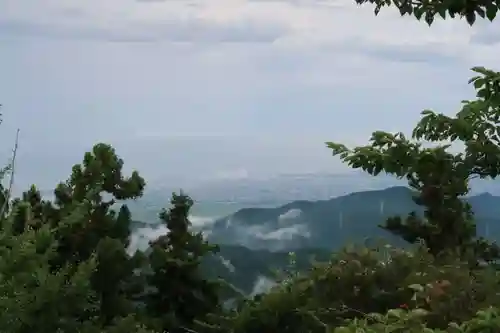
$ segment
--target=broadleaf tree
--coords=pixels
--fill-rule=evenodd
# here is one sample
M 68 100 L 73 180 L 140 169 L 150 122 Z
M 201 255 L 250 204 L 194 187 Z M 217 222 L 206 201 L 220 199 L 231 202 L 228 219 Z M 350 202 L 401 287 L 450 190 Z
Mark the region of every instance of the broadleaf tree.
M 469 181 L 474 178 L 496 178 L 500 173 L 500 73 L 481 67 L 474 67 L 475 76 L 468 81 L 476 91 L 476 99 L 462 101 L 462 108 L 454 117 L 428 110 L 423 110 L 421 119 L 414 128 L 411 137 L 406 137 L 403 133 L 373 132 L 368 145 L 350 149 L 341 143 L 327 142 L 334 155 L 338 156 L 352 168 L 361 169 L 375 176 L 382 172 L 407 179 L 410 187 L 416 191 L 415 202 L 425 208 L 424 219 L 420 218 L 415 214 L 411 214 L 404 220 L 399 217 L 389 219 L 383 227 L 412 243 L 422 239 L 434 255 L 445 253 L 451 251 L 465 257 L 490 261 L 500 257 L 499 247 L 476 235 L 476 227 L 470 205 L 462 199 L 469 191 Z M 376 4 L 376 12 L 385 6 L 397 6 L 403 15 L 413 13 L 418 19 L 421 11 L 433 17 L 437 12 L 447 12 L 451 15 L 460 14 L 468 17 L 469 23 L 473 24 L 474 20 L 469 17 L 474 12 L 490 11 L 489 18 L 493 20 L 499 4 L 495 1 L 453 1 L 441 0 L 429 2 L 424 1 L 406 2 L 370 0 L 355 0 L 360 4 L 368 2 Z M 463 151 L 457 152 L 450 148 L 455 148 L 459 142 L 463 145 Z M 428 19 L 429 25 L 433 21 Z
M 463 18 L 471 25 L 475 23 L 477 17 L 486 18 L 492 22 L 500 9 L 500 1 L 496 0 L 437 0 L 433 1 L 423 0 L 354 0 L 359 5 L 369 3 L 375 6 L 374 11 L 376 15 L 385 7 L 393 7 L 397 8 L 402 16 L 413 16 L 418 20 L 424 19 L 427 24 L 431 25 L 437 16 L 443 19 L 456 17 Z

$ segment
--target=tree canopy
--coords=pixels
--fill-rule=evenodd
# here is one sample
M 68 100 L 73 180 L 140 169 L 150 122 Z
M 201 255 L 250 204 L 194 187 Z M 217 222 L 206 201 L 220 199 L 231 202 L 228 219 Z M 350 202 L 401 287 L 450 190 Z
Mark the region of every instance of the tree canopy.
M 496 0 L 434 0 L 432 1 L 424 0 L 355 0 L 357 4 L 362 5 L 368 3 L 376 6 L 374 11 L 376 15 L 384 8 L 392 7 L 397 8 L 402 16 L 413 16 L 418 20 L 424 19 L 430 26 L 434 21 L 436 16 L 441 17 L 442 19 L 459 17 L 464 18 L 471 25 L 475 24 L 477 16 L 493 21 L 500 9 L 500 2 Z

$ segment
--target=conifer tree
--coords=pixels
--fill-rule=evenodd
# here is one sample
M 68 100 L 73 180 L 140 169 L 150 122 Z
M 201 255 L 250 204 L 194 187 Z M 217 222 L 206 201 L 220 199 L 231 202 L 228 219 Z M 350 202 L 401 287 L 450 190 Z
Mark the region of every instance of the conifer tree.
M 120 333 L 131 329 L 138 333 L 154 333 L 142 327 L 136 317 L 132 315 L 114 320 L 110 325 L 102 326 L 101 315 L 102 310 L 101 299 L 92 284 L 92 277 L 99 263 L 96 255 L 92 255 L 88 260 L 75 264 L 67 264 L 55 271 L 50 265 L 51 258 L 58 256 L 57 249 L 57 241 L 49 225 L 44 225 L 36 229 L 28 227 L 22 233 L 16 234 L 12 233 L 12 220 L 8 218 L 0 235 L 0 303 L 0 333 L 29 333 L 33 332 L 48 333 Z
M 12 220 L 6 219 L 6 226 L 0 235 L 0 303 L 0 332 L 10 333 L 47 332 L 77 332 L 82 331 L 84 327 L 96 327 L 95 318 L 98 314 L 98 300 L 97 296 L 90 286 L 89 279 L 95 266 L 95 257 L 90 258 L 77 266 L 67 265 L 56 271 L 52 271 L 49 262 L 57 253 L 57 242 L 48 226 L 42 226 L 39 230 L 28 229 L 21 233 L 17 234 L 12 233 Z
M 134 315 L 118 317 L 113 315 L 123 314 L 126 298 L 122 296 L 131 290 L 125 282 L 136 265 L 137 260 L 128 256 L 125 251 L 128 241 L 131 214 L 126 206 L 122 206 L 117 214 L 110 208 L 115 200 L 134 198 L 142 194 L 145 181 L 134 172 L 130 178 L 124 178 L 121 174 L 122 163 L 110 146 L 101 144 L 94 147 L 93 154 L 87 153 L 83 165 L 76 165 L 69 181 L 59 186 L 56 191 L 56 205 L 44 199 L 34 185 L 19 198 L 12 199 L 10 194 L 14 170 L 13 165 L 15 155 L 8 167 L 1 169 L 0 180 L 10 171 L 12 177 L 8 188 L 0 187 L 1 226 L 0 235 L 0 333 L 50 332 L 65 333 L 116 333 L 131 329 L 139 333 L 155 333 L 140 325 Z M 79 235 L 83 241 L 72 248 L 68 247 L 68 240 L 75 240 Z M 112 199 L 106 202 L 99 195 L 105 191 Z M 102 228 L 88 228 L 95 223 Z M 76 250 L 70 253 L 66 250 Z
M 20 234 L 29 228 L 33 229 L 37 229 L 44 225 L 48 224 L 50 227 L 56 220 L 55 209 L 50 201 L 42 199 L 41 193 L 33 184 L 30 189 L 22 194 L 22 197 L 13 199 L 11 205 L 12 231 L 15 234 Z
M 218 283 L 205 280 L 201 275 L 200 266 L 204 256 L 217 251 L 217 247 L 208 244 L 203 238 L 202 233 L 194 233 L 190 231 L 189 211 L 193 203 L 191 198 L 181 193 L 180 195 L 173 194 L 171 201 L 172 207 L 168 210 L 163 210 L 160 214 L 160 219 L 168 229 L 168 233 L 151 243 L 151 249 L 149 255 L 150 268 L 151 272 L 149 276 L 148 282 L 153 291 L 147 297 L 147 304 L 148 312 L 155 318 L 163 331 L 172 332 L 184 332 L 188 329 L 192 329 L 197 320 L 203 320 L 207 314 L 211 313 L 217 309 L 219 303 L 218 294 Z
M 82 164 L 76 164 L 70 177 L 65 183 L 60 183 L 55 191 L 55 204 L 52 209 L 44 209 L 51 214 L 51 222 L 59 242 L 57 258 L 51 262 L 55 270 L 67 264 L 78 264 L 89 259 L 92 255 L 96 254 L 97 266 L 91 277 L 92 286 L 95 290 L 100 300 L 101 319 L 106 323 L 110 323 L 116 316 L 124 316 L 133 310 L 133 305 L 128 300 L 127 287 L 135 279 L 133 263 L 135 262 L 126 252 L 129 242 L 131 215 L 126 205 L 122 205 L 117 214 L 113 207 L 121 200 L 134 199 L 141 196 L 146 182 L 134 171 L 130 177 L 125 177 L 122 170 L 124 162 L 116 154 L 111 146 L 104 144 L 96 144 L 92 151 L 85 154 Z

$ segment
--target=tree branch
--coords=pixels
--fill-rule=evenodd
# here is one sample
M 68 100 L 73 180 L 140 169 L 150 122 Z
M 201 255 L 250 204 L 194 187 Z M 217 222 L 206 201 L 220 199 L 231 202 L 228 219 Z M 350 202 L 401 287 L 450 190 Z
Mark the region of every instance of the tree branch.
M 19 141 L 19 135 L 20 129 L 17 129 L 15 143 L 12 155 L 10 166 L 10 176 L 9 185 L 6 196 L 5 195 L 4 202 L 0 211 L 0 218 L 3 218 L 6 211 L 8 207 L 14 183 L 15 170 L 15 166 L 16 160 Z

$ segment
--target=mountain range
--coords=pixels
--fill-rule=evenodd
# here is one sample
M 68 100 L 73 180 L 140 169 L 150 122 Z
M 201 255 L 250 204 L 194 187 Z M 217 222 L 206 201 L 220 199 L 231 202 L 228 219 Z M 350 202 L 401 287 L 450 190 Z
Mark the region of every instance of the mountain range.
M 412 201 L 412 190 L 403 186 L 395 186 L 384 189 L 358 192 L 330 199 L 313 201 L 299 200 L 272 208 L 244 208 L 210 223 L 198 226 L 204 233 L 209 241 L 220 245 L 221 251 L 216 257 L 207 258 L 204 270 L 208 276 L 221 277 L 247 293 L 255 293 L 259 285 L 268 285 L 273 278 L 273 269 L 283 269 L 288 263 L 288 255 L 291 250 L 295 252 L 299 269 L 306 269 L 311 257 L 324 261 L 330 256 L 331 252 L 351 243 L 357 244 L 373 240 L 382 239 L 397 245 L 404 245 L 401 241 L 379 227 L 389 217 L 397 215 L 406 215 L 413 211 L 421 214 L 423 210 Z M 500 243 L 500 197 L 485 193 L 464 198 L 470 203 L 475 213 L 478 230 L 478 234 Z M 139 223 L 136 227 L 149 225 L 152 231 L 162 227 Z
M 380 190 L 357 192 L 327 200 L 311 201 L 296 201 L 274 208 L 250 208 L 242 209 L 228 216 L 216 220 L 210 228 L 208 240 L 215 243 L 222 244 L 240 245 L 253 249 L 266 249 L 274 251 L 280 250 L 287 251 L 309 247 L 322 248 L 334 250 L 351 243 L 360 243 L 369 239 L 383 238 L 389 241 L 397 241 L 392 235 L 378 227 L 389 217 L 397 215 L 406 215 L 413 211 L 421 214 L 423 210 L 412 201 L 412 191 L 403 185 Z M 500 197 L 494 196 L 488 193 L 484 193 L 464 199 L 470 203 L 475 214 L 479 234 L 500 242 Z

